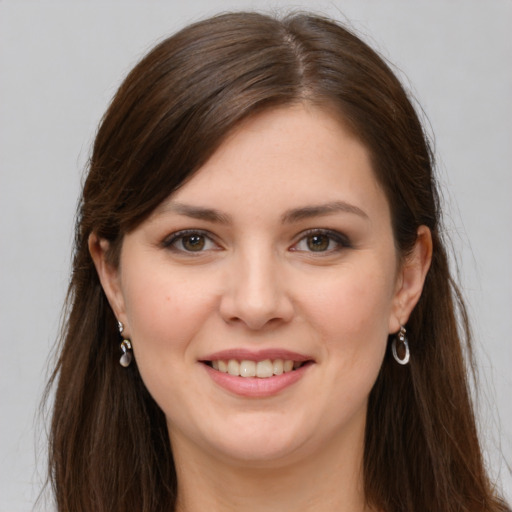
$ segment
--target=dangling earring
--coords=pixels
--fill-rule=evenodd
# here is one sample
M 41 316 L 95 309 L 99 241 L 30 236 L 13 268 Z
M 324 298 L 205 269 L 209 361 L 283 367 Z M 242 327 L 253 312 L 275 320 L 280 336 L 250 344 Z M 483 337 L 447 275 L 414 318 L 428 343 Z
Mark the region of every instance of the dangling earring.
M 120 345 L 120 347 L 123 353 L 119 361 L 120 365 L 124 367 L 128 367 L 131 363 L 133 357 L 131 350 L 132 348 L 130 340 L 124 339 Z M 122 322 L 118 321 L 118 325 L 119 333 L 122 335 L 124 328 Z
M 393 340 L 391 346 L 392 350 L 392 354 L 397 363 L 404 365 L 408 365 L 410 358 L 410 352 L 407 338 L 406 337 L 406 331 L 405 327 L 401 326 L 399 331 Z M 404 358 L 400 358 L 397 351 L 397 342 L 404 347 L 405 353 L 403 357 Z

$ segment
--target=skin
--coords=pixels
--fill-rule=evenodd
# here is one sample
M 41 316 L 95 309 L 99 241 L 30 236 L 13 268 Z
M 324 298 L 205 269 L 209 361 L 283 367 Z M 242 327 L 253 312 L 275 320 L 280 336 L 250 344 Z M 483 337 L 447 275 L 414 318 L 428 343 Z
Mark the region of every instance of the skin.
M 372 171 L 368 151 L 338 120 L 316 107 L 303 105 L 266 111 L 242 123 L 200 170 L 183 187 L 161 204 L 145 222 L 124 237 L 119 268 L 111 267 L 104 258 L 109 244 L 91 234 L 90 249 L 110 304 L 132 342 L 135 359 L 146 386 L 166 415 L 178 476 L 178 510 L 269 510 L 269 503 L 278 504 L 279 510 L 365 510 L 362 476 L 365 420 L 368 396 L 383 362 L 389 333 L 397 333 L 418 301 L 431 257 L 431 238 L 427 227 L 420 227 L 414 251 L 400 266 L 394 243 L 388 202 Z M 313 361 L 298 381 L 276 394 L 262 398 L 238 396 L 215 384 L 201 360 L 219 350 L 241 348 L 255 351 L 274 347 L 307 355 Z M 200 238 L 181 238 L 175 234 L 187 229 Z M 209 215 L 199 215 L 197 208 L 210 210 Z

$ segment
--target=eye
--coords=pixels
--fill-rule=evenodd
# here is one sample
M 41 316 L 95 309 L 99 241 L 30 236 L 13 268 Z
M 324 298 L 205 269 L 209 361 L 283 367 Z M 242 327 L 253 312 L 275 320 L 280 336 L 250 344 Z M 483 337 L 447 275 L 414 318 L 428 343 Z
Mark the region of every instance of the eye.
M 194 230 L 185 230 L 174 233 L 164 241 L 163 246 L 178 252 L 194 253 L 198 253 L 210 250 L 217 250 L 219 247 L 208 234 L 202 231 Z
M 335 231 L 318 229 L 314 229 L 305 233 L 299 241 L 289 249 L 293 251 L 325 253 L 331 253 L 344 248 L 350 247 L 350 243 L 347 237 Z

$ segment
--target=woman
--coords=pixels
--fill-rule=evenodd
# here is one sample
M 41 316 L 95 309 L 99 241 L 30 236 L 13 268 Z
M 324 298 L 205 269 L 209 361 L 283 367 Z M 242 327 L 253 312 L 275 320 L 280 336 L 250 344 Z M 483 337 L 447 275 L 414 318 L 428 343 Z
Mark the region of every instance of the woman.
M 261 510 L 490 511 L 507 510 L 487 478 L 480 451 L 464 367 L 463 342 L 470 346 L 465 308 L 450 275 L 442 238 L 432 156 L 418 117 L 397 79 L 382 60 L 352 33 L 325 19 L 301 14 L 280 21 L 260 14 L 240 13 L 220 16 L 192 25 L 157 46 L 135 67 L 120 88 L 102 122 L 94 146 L 77 224 L 74 268 L 69 294 L 70 309 L 59 362 L 54 374 L 57 387 L 51 435 L 50 470 L 59 510 Z

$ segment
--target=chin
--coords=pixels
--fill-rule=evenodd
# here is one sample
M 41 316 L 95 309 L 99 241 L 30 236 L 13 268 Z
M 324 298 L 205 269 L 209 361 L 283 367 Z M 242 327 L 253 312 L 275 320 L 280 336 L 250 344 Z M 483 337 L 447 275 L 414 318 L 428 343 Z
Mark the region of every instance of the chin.
M 276 468 L 276 463 L 282 462 L 284 464 L 292 461 L 298 454 L 298 446 L 296 440 L 293 442 L 281 442 L 277 439 L 270 442 L 262 437 L 259 439 L 246 439 L 217 445 L 216 449 L 220 452 L 220 456 L 227 460 L 231 460 L 234 464 L 242 466 L 248 465 L 252 468 L 265 467 L 270 463 Z
M 284 415 L 280 415 L 279 421 L 274 421 L 267 416 L 263 418 L 245 417 L 245 421 L 235 421 L 227 428 L 215 432 L 209 431 L 210 437 L 206 441 L 214 451 L 218 452 L 218 456 L 236 461 L 240 464 L 251 463 L 251 467 L 265 466 L 269 461 L 274 464 L 279 461 L 290 461 L 307 449 L 307 439 L 311 437 L 304 431 L 300 432 L 296 430 L 297 421 L 283 423 Z

